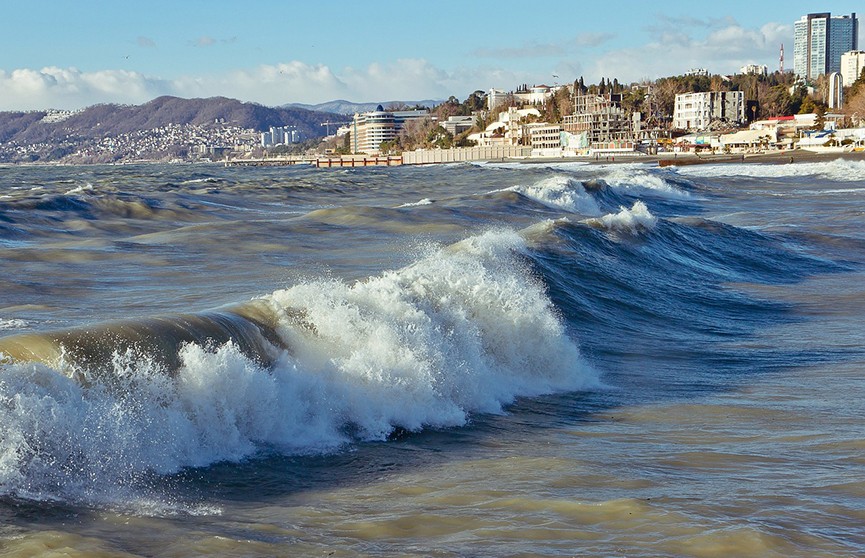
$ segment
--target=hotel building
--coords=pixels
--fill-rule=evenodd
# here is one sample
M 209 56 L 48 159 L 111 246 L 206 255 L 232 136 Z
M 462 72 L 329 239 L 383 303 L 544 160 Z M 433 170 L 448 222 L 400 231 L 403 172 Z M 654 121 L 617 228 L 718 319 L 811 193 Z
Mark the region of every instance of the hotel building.
M 378 110 L 364 113 L 355 114 L 351 127 L 351 135 L 352 149 L 354 153 L 364 153 L 372 155 L 379 155 L 381 143 L 396 139 L 407 121 L 429 117 L 428 111 L 424 110 L 398 111 L 384 111 L 379 105 Z

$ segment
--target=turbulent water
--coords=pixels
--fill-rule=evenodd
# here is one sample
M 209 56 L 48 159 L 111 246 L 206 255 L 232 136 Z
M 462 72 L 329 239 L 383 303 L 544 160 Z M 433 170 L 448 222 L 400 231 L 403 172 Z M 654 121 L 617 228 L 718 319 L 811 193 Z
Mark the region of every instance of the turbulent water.
M 299 167 L 259 169 L 208 166 L 0 167 L 0 552 L 5 556 L 669 556 L 834 556 L 865 553 L 865 160 L 782 165 L 717 164 L 670 169 L 646 165 L 500 164 L 319 170 Z

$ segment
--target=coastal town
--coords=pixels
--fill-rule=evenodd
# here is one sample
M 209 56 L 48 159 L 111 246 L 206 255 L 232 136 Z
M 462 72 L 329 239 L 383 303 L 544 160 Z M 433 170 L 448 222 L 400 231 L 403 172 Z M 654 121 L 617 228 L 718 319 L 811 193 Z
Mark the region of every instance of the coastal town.
M 358 114 L 330 140 L 335 152 L 351 155 L 400 155 L 403 163 L 428 163 L 490 158 L 584 158 L 609 160 L 662 154 L 703 155 L 765 154 L 801 150 L 826 153 L 865 151 L 865 52 L 858 50 L 858 21 L 855 13 L 836 17 L 828 13 L 811 13 L 795 22 L 793 70 L 785 70 L 784 48 L 780 45 L 777 71 L 770 72 L 766 65 L 746 64 L 733 76 L 715 75 L 705 68 L 692 69 L 679 76 L 623 86 L 613 79 L 587 86 L 581 79 L 564 85 L 523 85 L 513 91 L 494 89 L 476 92 L 462 104 L 453 99 L 432 110 L 380 110 Z M 480 98 L 484 108 L 472 110 Z
M 301 129 L 289 118 L 267 125 L 217 117 L 209 121 L 162 122 L 146 127 L 98 133 L 107 115 L 89 126 L 88 133 L 62 126 L 77 119 L 82 111 L 48 111 L 7 119 L 15 125 L 28 119 L 42 128 L 54 126 L 55 132 L 26 136 L 0 133 L 0 163 L 121 163 L 151 161 L 221 162 L 238 165 L 311 163 L 320 166 L 422 164 L 477 160 L 575 158 L 602 160 L 645 157 L 734 156 L 801 151 L 836 153 L 865 151 L 865 52 L 858 50 L 858 20 L 855 13 L 839 16 L 826 12 L 803 15 L 794 25 L 792 69 L 780 44 L 776 69 L 750 62 L 731 76 L 696 67 L 676 76 L 625 84 L 606 77 L 590 85 L 581 77 L 561 83 L 557 74 L 549 84 L 520 84 L 512 89 L 491 88 L 473 91 L 462 102 L 455 96 L 432 106 L 396 104 L 348 114 L 321 116 L 316 127 Z

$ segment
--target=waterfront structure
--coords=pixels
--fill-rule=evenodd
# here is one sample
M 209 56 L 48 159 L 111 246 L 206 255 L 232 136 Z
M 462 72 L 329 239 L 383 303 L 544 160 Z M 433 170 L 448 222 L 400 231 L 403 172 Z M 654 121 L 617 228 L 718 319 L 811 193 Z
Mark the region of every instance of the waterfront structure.
M 380 154 L 380 146 L 383 142 L 395 140 L 400 132 L 408 121 L 425 118 L 429 118 L 429 113 L 425 110 L 395 111 L 385 111 L 380 105 L 377 110 L 363 113 L 356 113 L 352 122 L 351 133 L 352 148 L 354 153 L 364 153 L 372 155 Z
M 566 115 L 563 119 L 563 130 L 574 135 L 584 134 L 589 145 L 593 147 L 631 139 L 632 135 L 632 124 L 621 104 L 622 98 L 621 94 L 589 95 L 574 95 L 575 111 L 573 115 Z
M 530 128 L 531 138 L 531 145 L 533 150 L 561 149 L 562 145 L 562 126 L 555 124 L 539 123 Z
M 794 23 L 794 72 L 799 76 L 806 79 L 814 79 L 821 75 L 841 71 L 841 57 L 844 53 L 858 48 L 858 21 L 855 13 L 843 16 L 833 16 L 828 12 L 807 14 Z
M 865 67 L 865 51 L 857 50 L 852 50 L 843 54 L 841 58 L 841 67 L 840 71 L 842 76 L 844 86 L 848 87 L 854 83 L 859 77 Z
M 778 134 L 778 128 L 770 128 L 741 130 L 730 134 L 725 134 L 718 137 L 718 146 L 725 152 L 764 152 L 768 150 L 777 148 L 779 139 Z
M 707 130 L 716 124 L 739 125 L 745 121 L 745 112 L 744 91 L 712 91 L 710 92 L 688 93 L 676 95 L 674 108 L 673 123 L 673 128 L 684 130 Z

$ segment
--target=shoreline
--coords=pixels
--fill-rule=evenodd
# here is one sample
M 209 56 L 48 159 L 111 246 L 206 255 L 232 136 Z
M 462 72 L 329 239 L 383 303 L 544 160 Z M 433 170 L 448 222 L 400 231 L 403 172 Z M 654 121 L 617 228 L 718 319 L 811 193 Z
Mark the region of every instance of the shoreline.
M 839 159 L 855 161 L 865 161 L 865 152 L 848 152 L 822 153 L 798 149 L 767 153 L 725 154 L 700 155 L 692 153 L 664 153 L 656 155 L 622 156 L 607 156 L 601 159 L 588 156 L 535 158 L 517 159 L 505 159 L 506 162 L 519 162 L 527 164 L 572 163 L 583 163 L 593 165 L 628 164 L 641 164 L 663 166 L 688 166 L 698 164 L 747 163 L 782 164 L 808 163 L 834 161 Z
M 865 161 L 865 152 L 819 152 L 797 149 L 769 153 L 715 154 L 700 155 L 693 153 L 663 153 L 655 155 L 611 155 L 600 158 L 589 156 L 536 157 L 514 158 L 500 158 L 463 162 L 472 163 L 484 162 L 491 163 L 549 164 L 562 163 L 581 163 L 590 165 L 639 164 L 663 166 L 688 166 L 698 164 L 745 163 L 786 164 L 824 162 L 836 160 Z M 0 162 L 0 168 L 31 167 L 64 167 L 151 165 L 224 165 L 225 161 L 148 161 L 140 160 L 127 162 L 93 163 L 33 162 L 20 163 L 12 162 Z M 449 164 L 453 162 L 444 162 L 388 166 L 427 166 L 441 164 Z

